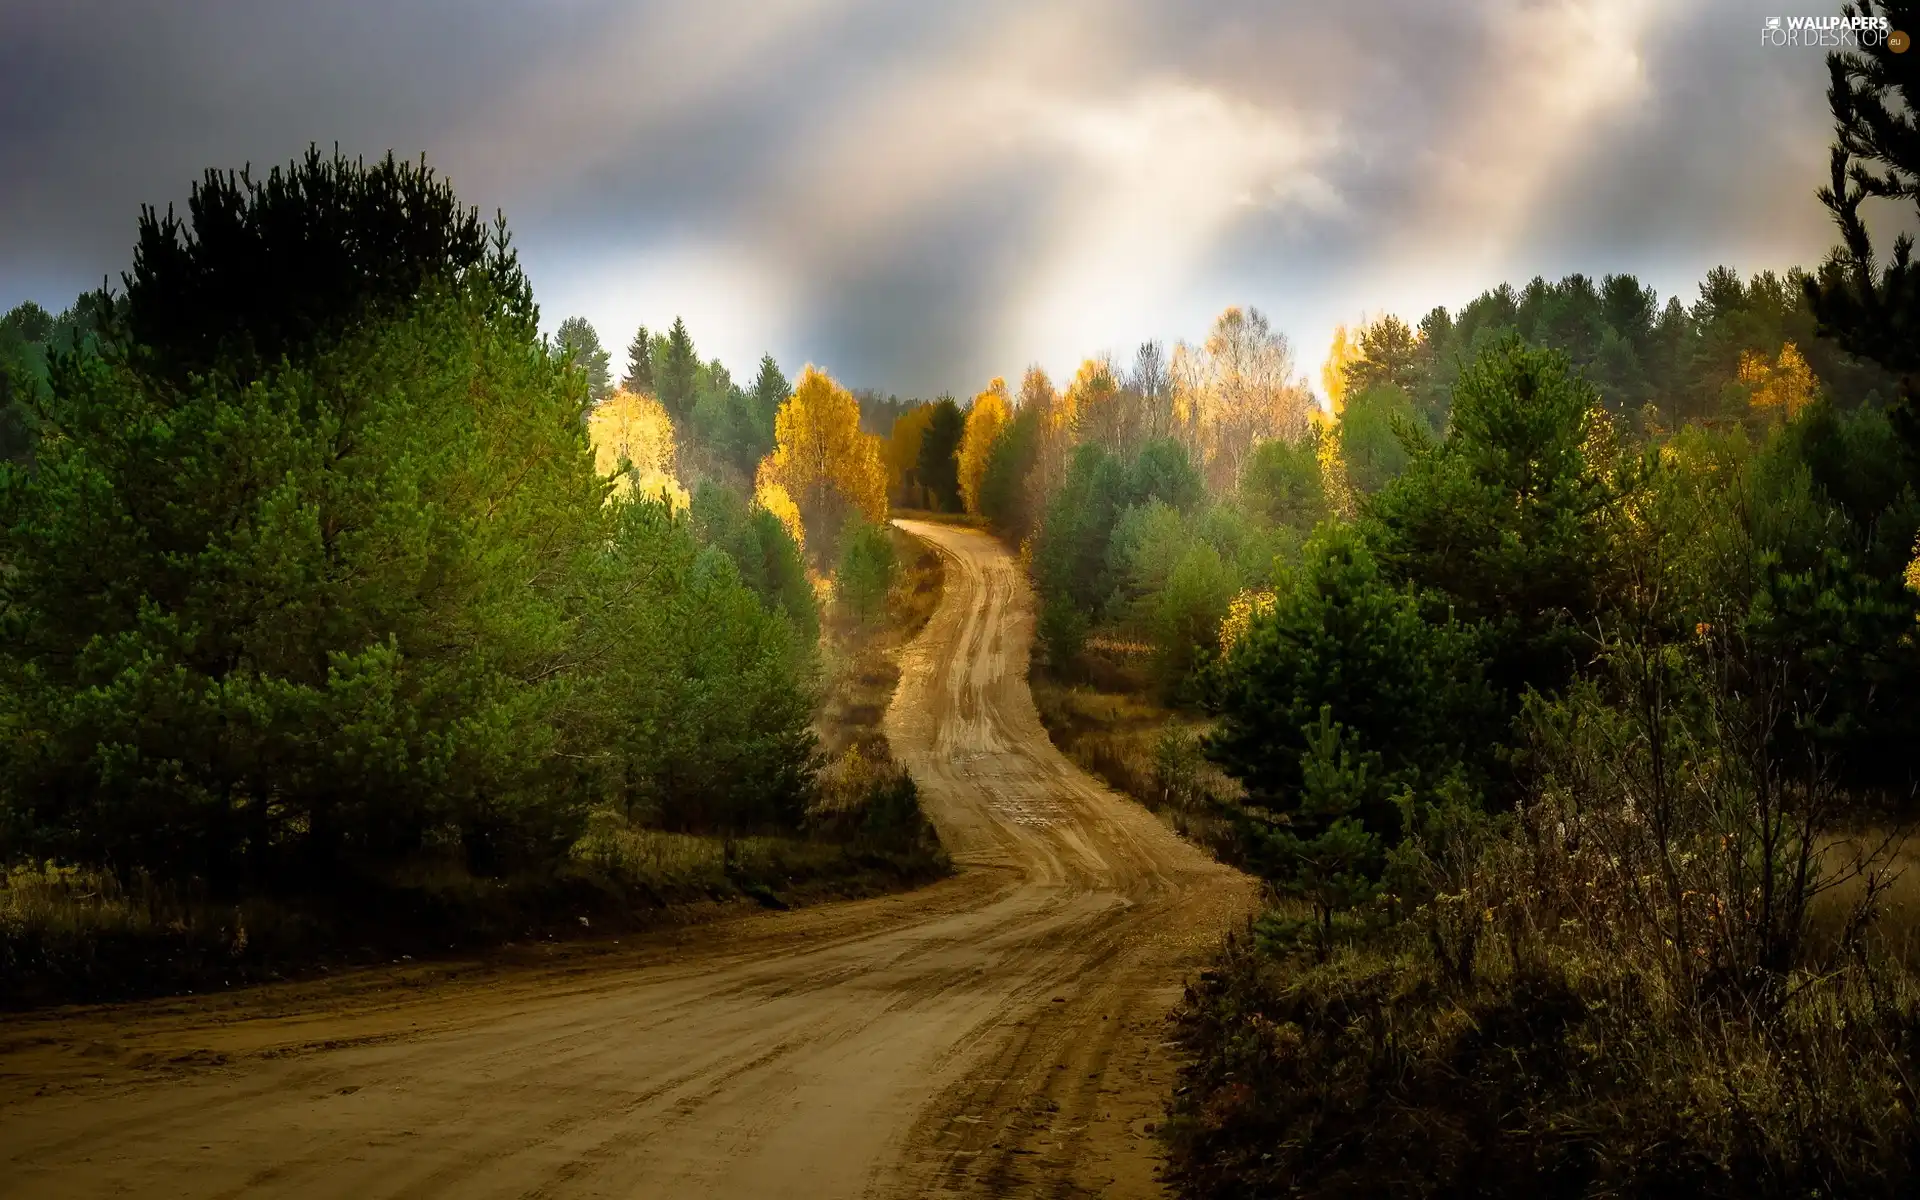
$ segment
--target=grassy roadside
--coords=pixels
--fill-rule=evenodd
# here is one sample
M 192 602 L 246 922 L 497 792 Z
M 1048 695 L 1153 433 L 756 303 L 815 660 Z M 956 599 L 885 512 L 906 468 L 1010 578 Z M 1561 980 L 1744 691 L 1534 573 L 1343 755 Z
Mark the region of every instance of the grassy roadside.
M 1183 1064 L 1160 1129 L 1171 1192 L 1184 1198 L 1410 1196 L 1907 1196 L 1920 1174 L 1920 1128 L 1912 1090 L 1920 1064 L 1920 862 L 1900 854 L 1872 929 L 1846 927 L 1860 882 L 1821 896 L 1810 920 L 1823 968 L 1795 974 L 1775 1009 L 1756 1015 L 1674 990 L 1651 958 L 1580 928 L 1578 898 L 1594 890 L 1570 863 L 1491 861 L 1466 879 L 1460 900 L 1474 919 L 1454 921 L 1442 895 L 1432 911 L 1407 912 L 1393 899 L 1341 916 L 1331 954 L 1315 952 L 1304 908 L 1274 897 L 1262 918 L 1230 938 L 1174 1011 L 1171 1033 Z M 1147 648 L 1095 635 L 1068 682 L 1036 667 L 1031 685 L 1042 720 L 1063 753 L 1226 861 L 1237 858 L 1231 827 L 1210 812 L 1236 788 L 1198 756 L 1200 721 L 1155 702 Z M 1836 862 L 1884 832 L 1866 829 L 1834 841 Z
M 1198 844 L 1223 862 L 1238 865 L 1239 856 L 1228 825 L 1218 816 L 1218 799 L 1238 795 L 1238 785 L 1204 760 L 1198 745 L 1206 723 L 1188 714 L 1167 708 L 1156 699 L 1150 673 L 1152 648 L 1142 644 L 1097 635 L 1086 642 L 1074 680 L 1066 680 L 1036 663 L 1028 680 L 1040 719 L 1057 748 L 1081 768 L 1156 813 L 1174 832 Z
M 0 876 L 0 1009 L 190 993 L 296 976 L 325 968 L 465 952 L 511 941 L 595 937 L 700 919 L 716 908 L 744 904 L 781 908 L 877 894 L 925 883 L 951 870 L 932 828 L 919 813 L 911 780 L 893 762 L 879 723 L 899 677 L 891 653 L 923 627 L 939 601 L 944 577 L 939 556 L 910 536 L 893 533 L 901 567 L 884 620 L 865 627 L 829 620 L 824 641 L 822 697 L 815 724 L 825 759 L 820 798 L 799 835 L 725 838 L 641 828 L 595 816 L 559 871 L 500 878 L 480 878 L 453 864 L 426 865 L 406 875 L 363 880 L 350 890 L 301 905 L 261 898 L 220 905 L 145 881 L 52 864 L 16 864 Z

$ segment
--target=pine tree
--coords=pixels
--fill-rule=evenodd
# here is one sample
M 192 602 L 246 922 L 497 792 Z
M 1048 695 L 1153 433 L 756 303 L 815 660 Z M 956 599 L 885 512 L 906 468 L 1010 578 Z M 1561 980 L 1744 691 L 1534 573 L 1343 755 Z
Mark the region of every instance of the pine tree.
M 1362 812 L 1378 806 L 1379 772 L 1375 755 L 1354 752 L 1347 730 L 1333 720 L 1330 706 L 1321 706 L 1316 723 L 1301 730 L 1306 749 L 1301 761 L 1302 782 L 1283 818 L 1267 820 L 1268 814 L 1242 813 L 1242 824 L 1250 835 L 1255 868 L 1281 891 L 1303 899 L 1313 908 L 1316 949 L 1322 962 L 1331 954 L 1333 917 L 1377 896 L 1384 862 L 1382 833 L 1368 828 Z
M 1900 233 L 1884 266 L 1879 264 L 1860 206 L 1870 197 L 1920 205 L 1920 121 L 1914 116 L 1920 101 L 1920 56 L 1907 57 L 1883 39 L 1878 45 L 1830 54 L 1828 99 L 1835 121 L 1835 141 L 1830 154 L 1830 183 L 1818 193 L 1841 231 L 1842 240 L 1818 275 L 1803 283 L 1822 333 L 1836 338 L 1848 351 L 1879 363 L 1900 378 L 1901 403 L 1893 417 L 1917 464 L 1920 457 L 1920 267 L 1912 258 L 1913 238 Z M 1888 18 L 1892 28 L 1912 30 L 1920 19 L 1920 4 L 1864 0 L 1847 11 Z
M 690 336 L 682 319 L 677 316 L 667 336 L 664 355 L 655 357 L 655 383 L 659 399 L 676 423 L 690 420 L 696 398 L 696 378 L 700 365 Z
M 656 388 L 651 356 L 651 339 L 646 326 L 640 325 L 628 348 L 629 362 L 621 385 L 625 390 L 639 394 L 652 394 Z
M 918 458 L 918 480 L 929 492 L 935 508 L 940 511 L 959 511 L 961 503 L 957 455 L 965 427 L 965 416 L 951 396 L 944 396 L 934 403 L 927 428 L 922 436 Z
M 573 316 L 562 321 L 555 334 L 555 348 L 561 360 L 569 362 L 587 377 L 590 397 L 598 404 L 612 394 L 609 354 L 602 346 L 596 330 L 585 317 Z
M 304 157 L 259 179 L 248 172 L 209 171 L 191 192 L 188 218 L 145 210 L 123 304 L 105 306 L 116 319 L 124 313 L 124 339 L 142 346 L 141 369 L 180 384 L 217 366 L 253 379 L 286 356 L 297 364 L 367 322 L 398 314 L 439 290 L 478 292 L 483 281 L 494 316 L 532 330 L 536 309 L 502 219 L 486 224 L 424 163 L 399 162 L 392 154 L 372 164 L 310 149 Z

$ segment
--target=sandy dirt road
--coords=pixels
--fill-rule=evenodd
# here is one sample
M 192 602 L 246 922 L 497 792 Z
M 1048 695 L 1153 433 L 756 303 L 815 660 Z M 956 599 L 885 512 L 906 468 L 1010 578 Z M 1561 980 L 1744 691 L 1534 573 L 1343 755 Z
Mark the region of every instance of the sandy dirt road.
M 1169 1073 L 1164 1014 L 1218 936 L 1251 908 L 1252 887 L 1080 773 L 1055 751 L 1038 722 L 1024 680 L 1032 607 L 1017 565 L 1001 545 L 975 530 L 906 523 L 946 557 L 945 598 L 922 635 L 906 649 L 887 729 L 961 870 L 956 877 L 909 894 L 729 920 L 554 965 L 471 973 L 429 967 L 150 1004 L 0 1019 L 0 1195 L 817 1197 L 1155 1195 L 1155 1123 Z

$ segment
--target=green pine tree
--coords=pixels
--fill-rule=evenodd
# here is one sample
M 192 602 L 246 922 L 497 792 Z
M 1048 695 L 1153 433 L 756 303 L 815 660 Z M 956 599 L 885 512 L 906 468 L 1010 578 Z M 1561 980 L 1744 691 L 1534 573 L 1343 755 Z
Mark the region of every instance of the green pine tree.
M 663 355 L 655 355 L 654 360 L 656 395 L 677 425 L 690 420 L 697 397 L 697 376 L 700 366 L 691 338 L 682 319 L 677 316 L 667 336 Z
M 655 388 L 655 379 L 651 356 L 652 344 L 648 329 L 641 324 L 628 348 L 629 362 L 621 386 L 629 392 L 652 394 Z

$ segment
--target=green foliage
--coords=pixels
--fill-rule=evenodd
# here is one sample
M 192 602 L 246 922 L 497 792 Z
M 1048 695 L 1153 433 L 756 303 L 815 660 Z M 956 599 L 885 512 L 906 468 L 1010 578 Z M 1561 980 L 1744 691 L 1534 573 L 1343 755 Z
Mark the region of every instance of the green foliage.
M 1158 441 L 1145 444 L 1133 459 L 1120 458 L 1096 443 L 1078 447 L 1060 488 L 1049 499 L 1043 524 L 1034 541 L 1033 572 L 1043 601 L 1038 634 L 1049 660 L 1060 667 L 1070 662 L 1095 619 L 1120 615 L 1145 592 L 1170 580 L 1187 536 L 1181 509 L 1194 507 L 1204 495 L 1197 473 L 1178 442 Z M 1212 599 L 1228 578 L 1217 552 L 1207 561 L 1195 560 L 1182 580 L 1182 596 L 1162 612 L 1147 617 L 1164 628 L 1189 630 L 1214 607 Z M 1182 679 L 1197 659 L 1191 644 L 1171 652 L 1166 663 L 1173 678 Z
M 792 389 L 771 356 L 764 356 L 751 389 L 744 389 L 733 383 L 729 372 L 717 359 L 701 366 L 696 373 L 692 429 L 698 438 L 741 471 L 742 475 L 751 478 L 759 462 L 775 447 L 775 414 Z
M 792 393 L 792 385 L 771 355 L 766 353 L 761 359 L 754 379 L 748 391 L 747 420 L 741 424 L 748 434 L 737 448 L 740 455 L 751 455 L 754 464 L 772 450 L 775 440 L 774 428 L 775 416 L 780 406 Z
M 125 308 L 98 296 L 53 322 L 50 375 L 36 406 L 45 433 L 32 466 L 0 465 L 0 851 L 103 865 L 223 899 L 259 893 L 339 893 L 449 858 L 484 876 L 561 871 L 589 813 L 608 808 L 683 830 L 797 829 L 814 790 L 812 597 L 793 541 L 774 517 L 707 490 L 692 521 L 654 500 L 614 500 L 594 469 L 582 419 L 590 381 L 543 345 L 503 228 L 486 231 L 425 168 L 309 157 L 264 183 L 213 175 L 194 194 L 192 227 L 148 215 Z
M 661 503 L 644 500 L 613 507 L 614 539 L 600 569 L 606 586 L 626 590 L 625 604 L 606 607 L 583 635 L 597 669 L 581 684 L 588 706 L 579 719 L 596 722 L 608 756 L 598 774 L 629 818 L 688 831 L 797 829 L 811 792 L 814 755 L 811 646 L 797 638 L 795 627 L 743 584 L 731 557 L 717 547 L 700 548 L 685 524 Z
M 734 490 L 711 479 L 701 481 L 691 501 L 691 519 L 697 536 L 703 544 L 718 548 L 732 560 L 743 584 L 753 591 L 769 608 L 784 615 L 793 624 L 799 644 L 811 647 L 818 638 L 819 618 L 813 589 L 806 573 L 803 551 L 775 515 L 755 506 Z
M 565 818 L 549 777 L 556 735 L 546 722 L 559 698 L 551 665 L 565 656 L 566 580 L 590 545 L 603 490 L 593 477 L 575 396 L 520 326 L 493 320 L 487 293 L 447 298 L 244 387 L 218 374 L 186 392 L 152 385 L 139 372 L 105 360 L 64 360 L 56 372 L 38 469 L 0 475 L 0 552 L 14 568 L 6 581 L 5 722 L 11 731 L 0 782 L 32 845 L 87 861 L 112 861 L 231 885 L 264 882 L 287 870 L 312 880 L 343 858 L 387 862 L 435 837 L 453 837 L 476 860 L 529 853 Z
M 1041 421 L 1040 413 L 1021 408 L 1002 429 L 990 449 L 981 487 L 981 512 L 998 528 L 1016 537 L 1023 537 L 1032 532 L 1036 515 L 1030 509 L 1027 481 L 1039 449 Z
M 629 345 L 626 372 L 621 381 L 622 388 L 637 394 L 653 394 L 656 386 L 652 362 L 652 347 L 650 335 L 646 327 L 641 324 Z
M 1061 487 L 1050 499 L 1034 553 L 1034 573 L 1043 597 L 1058 597 L 1089 615 L 1094 613 L 1113 591 L 1107 544 L 1129 498 L 1125 465 L 1098 445 L 1087 445 L 1077 449 Z
M 1322 706 L 1316 723 L 1299 730 L 1306 749 L 1301 759 L 1301 784 L 1296 797 L 1279 821 L 1257 808 L 1241 809 L 1242 840 L 1247 849 L 1249 866 L 1284 893 L 1307 901 L 1316 917 L 1319 957 L 1324 961 L 1331 951 L 1334 914 L 1365 904 L 1377 893 L 1382 862 L 1382 834 L 1368 826 L 1364 815 L 1379 808 L 1378 757 L 1362 751 L 1357 752 L 1327 706 Z
M 1911 234 L 1899 234 L 1888 257 L 1878 257 L 1860 207 L 1870 198 L 1920 203 L 1920 153 L 1914 145 L 1914 102 L 1920 95 L 1911 66 L 1883 38 L 1879 44 L 1830 54 L 1828 99 L 1837 132 L 1830 159 L 1830 181 L 1818 194 L 1834 218 L 1843 239 L 1817 277 L 1800 281 L 1823 332 L 1833 335 L 1848 351 L 1871 360 L 1898 378 L 1901 402 L 1896 422 L 1920 472 L 1920 404 L 1913 381 L 1920 362 L 1920 267 L 1913 261 Z M 1862 16 L 1885 16 L 1895 30 L 1906 28 L 1917 14 L 1910 3 L 1864 0 L 1857 9 Z
M 590 398 L 596 402 L 605 399 L 612 394 L 609 353 L 602 348 L 597 332 L 586 318 L 575 316 L 562 320 L 554 339 L 554 352 L 559 360 L 570 365 L 584 377 Z
M 128 342 L 143 348 L 137 362 L 182 387 L 192 375 L 225 368 L 253 378 L 286 356 L 296 361 L 365 323 L 402 317 L 424 295 L 455 285 L 488 296 L 498 315 L 530 333 L 535 316 L 529 288 L 508 243 L 503 222 L 490 228 L 428 167 L 387 157 L 371 165 L 310 148 L 303 158 L 256 181 L 249 172 L 209 172 L 191 189 L 188 220 L 144 210 L 131 274 L 126 277 L 125 330 Z
M 697 375 L 700 365 L 692 340 L 681 317 L 677 317 L 662 342 L 657 342 L 651 360 L 657 397 L 677 426 L 691 421 L 697 396 Z
M 1260 443 L 1246 462 L 1240 481 L 1240 499 L 1247 509 L 1272 525 L 1282 526 L 1303 532 L 1309 531 L 1332 514 L 1318 457 L 1317 434 L 1296 443 L 1277 438 Z
M 1528 685 L 1550 688 L 1570 677 L 1583 660 L 1586 632 L 1599 608 L 1608 574 L 1606 529 L 1616 496 L 1607 424 L 1592 388 L 1571 374 L 1565 357 L 1507 338 L 1490 349 L 1464 373 L 1454 390 L 1450 428 L 1444 442 L 1414 457 L 1404 472 L 1368 502 L 1367 515 L 1381 561 L 1396 577 L 1441 594 L 1468 620 L 1491 627 L 1494 676 L 1512 696 Z
M 1246 787 L 1250 805 L 1284 814 L 1301 802 L 1312 750 L 1307 738 L 1325 708 L 1342 728 L 1343 743 L 1378 757 L 1370 777 L 1378 787 L 1355 812 L 1363 828 L 1396 842 L 1401 816 L 1390 798 L 1406 787 L 1425 793 L 1462 770 L 1471 778 L 1491 771 L 1491 744 L 1503 733 L 1498 705 L 1483 676 L 1482 631 L 1438 614 L 1411 587 L 1389 583 L 1367 544 L 1346 527 L 1327 526 L 1306 546 L 1299 568 L 1282 573 L 1271 608 L 1257 615 L 1219 663 L 1210 693 L 1219 721 L 1208 743 L 1208 754 Z
M 1241 582 L 1216 549 L 1205 541 L 1197 541 L 1185 549 L 1152 599 L 1151 627 L 1156 653 L 1156 666 L 1165 692 L 1176 700 L 1192 699 L 1191 684 L 1197 673 L 1213 659 L 1218 647 L 1220 625 Z
M 1345 365 L 1345 383 L 1349 395 L 1357 395 L 1379 387 L 1392 387 L 1404 391 L 1416 385 L 1420 376 L 1419 348 L 1413 331 L 1398 317 L 1389 314 L 1372 322 L 1358 333 L 1358 357 Z
M 1340 418 L 1338 434 L 1341 455 L 1354 488 L 1367 495 L 1378 491 L 1404 471 L 1412 455 L 1407 445 L 1411 438 L 1417 446 L 1422 430 L 1412 400 L 1403 388 L 1393 385 L 1379 385 L 1349 396 Z
M 1871 409 L 1839 414 L 1818 404 L 1799 421 L 1772 436 L 1752 463 L 1745 506 L 1734 514 L 1751 522 L 1745 570 L 1720 584 L 1730 603 L 1745 601 L 1742 623 L 1757 656 L 1783 665 L 1804 701 L 1803 729 L 1836 757 L 1835 769 L 1851 786 L 1906 792 L 1920 776 L 1911 751 L 1920 729 L 1920 597 L 1904 585 L 1904 565 L 1920 525 L 1920 500 L 1902 474 L 1903 456 L 1885 414 Z
M 884 615 L 888 594 L 897 573 L 898 564 L 888 528 L 854 518 L 841 531 L 841 553 L 835 576 L 837 601 L 857 622 L 869 623 Z
M 1127 490 L 1128 502 L 1136 504 L 1156 500 L 1183 513 L 1191 512 L 1205 500 L 1205 486 L 1199 470 L 1195 467 L 1185 446 L 1171 439 L 1146 441 L 1128 465 Z
M 1070 671 L 1079 657 L 1091 627 L 1091 620 L 1085 612 L 1064 595 L 1043 595 L 1036 624 L 1036 645 L 1044 662 L 1056 671 L 1063 672 Z
M 44 343 L 52 328 L 54 319 L 36 304 L 26 301 L 0 319 L 0 460 L 22 461 L 30 454 L 36 421 L 33 415 L 45 377 Z
M 964 432 L 965 414 L 951 397 L 943 397 L 932 405 L 930 420 L 921 439 L 917 463 L 919 483 L 926 488 L 935 508 L 940 511 L 956 512 L 961 510 L 957 455 Z

